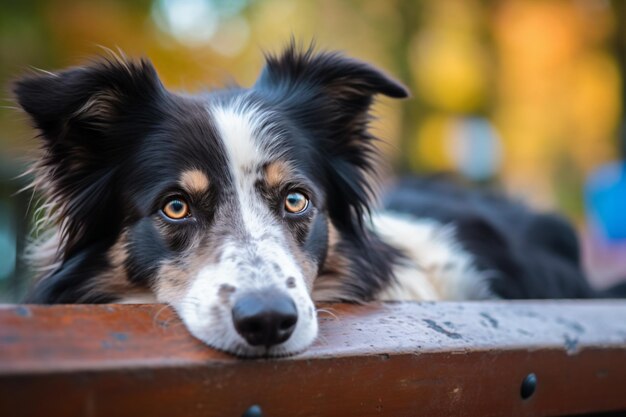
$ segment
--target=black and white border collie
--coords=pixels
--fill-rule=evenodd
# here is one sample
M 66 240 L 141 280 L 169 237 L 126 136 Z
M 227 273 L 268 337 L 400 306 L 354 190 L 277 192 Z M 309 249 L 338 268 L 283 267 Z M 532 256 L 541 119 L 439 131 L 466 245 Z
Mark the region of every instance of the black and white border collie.
M 368 130 L 371 103 L 377 94 L 405 99 L 407 89 L 370 65 L 333 53 L 301 50 L 292 44 L 280 56 L 267 56 L 265 67 L 252 88 L 234 87 L 198 95 L 178 94 L 165 90 L 149 60 L 135 61 L 113 55 L 84 66 L 53 73 L 41 72 L 15 82 L 15 96 L 40 133 L 43 154 L 33 167 L 35 191 L 43 193 L 48 232 L 32 247 L 29 255 L 44 271 L 30 295 L 29 302 L 60 303 L 156 302 L 171 304 L 193 335 L 208 345 L 241 356 L 281 356 L 303 351 L 319 333 L 314 301 L 427 300 L 463 300 L 507 298 L 588 297 L 594 295 L 579 268 L 579 253 L 575 233 L 557 216 L 534 214 L 519 205 L 494 195 L 469 190 L 444 180 L 407 179 L 386 195 L 385 209 L 372 209 L 376 153 L 373 134 Z

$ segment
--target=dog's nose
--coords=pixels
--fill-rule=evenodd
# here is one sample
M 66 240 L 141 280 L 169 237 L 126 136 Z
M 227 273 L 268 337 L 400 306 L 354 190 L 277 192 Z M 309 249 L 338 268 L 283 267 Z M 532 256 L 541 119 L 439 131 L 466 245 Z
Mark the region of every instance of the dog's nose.
M 249 344 L 254 346 L 263 345 L 267 347 L 279 344 L 287 340 L 292 334 L 297 322 L 297 309 L 291 297 L 277 290 L 263 290 L 244 294 L 236 300 L 232 310 L 232 316 L 236 330 Z

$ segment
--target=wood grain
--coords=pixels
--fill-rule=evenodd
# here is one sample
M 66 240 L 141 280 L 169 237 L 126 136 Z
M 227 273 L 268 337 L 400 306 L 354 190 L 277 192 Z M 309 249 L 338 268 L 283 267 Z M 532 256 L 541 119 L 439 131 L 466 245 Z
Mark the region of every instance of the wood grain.
M 211 349 L 191 337 L 170 308 L 159 305 L 0 306 L 0 416 L 241 416 L 253 403 L 260 406 L 265 417 L 324 416 L 553 416 L 626 409 L 626 301 L 584 301 L 508 302 L 460 303 L 397 303 L 360 306 L 342 304 L 319 306 L 333 315 L 320 311 L 321 334 L 315 345 L 300 355 L 282 359 L 241 360 Z M 537 374 L 536 392 L 524 401 L 519 388 L 529 372 Z

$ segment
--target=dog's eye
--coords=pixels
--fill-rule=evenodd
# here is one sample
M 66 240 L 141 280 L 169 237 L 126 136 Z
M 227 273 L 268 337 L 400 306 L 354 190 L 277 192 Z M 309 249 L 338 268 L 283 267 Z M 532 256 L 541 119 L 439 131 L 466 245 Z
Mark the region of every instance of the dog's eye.
M 286 196 L 284 205 L 287 212 L 297 214 L 304 212 L 308 208 L 309 201 L 302 193 L 298 192 L 291 192 Z
M 175 220 L 179 220 L 190 216 L 190 211 L 189 206 L 181 197 L 175 197 L 168 200 L 162 209 L 163 213 L 169 218 Z

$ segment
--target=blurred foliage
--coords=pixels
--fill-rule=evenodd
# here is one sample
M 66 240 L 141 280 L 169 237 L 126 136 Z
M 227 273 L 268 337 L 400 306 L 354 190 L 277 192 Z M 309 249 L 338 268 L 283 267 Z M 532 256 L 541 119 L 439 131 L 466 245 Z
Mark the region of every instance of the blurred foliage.
M 20 170 L 19 158 L 38 145 L 24 115 L 15 109 L 9 91 L 9 81 L 33 67 L 50 70 L 79 64 L 107 48 L 123 50 L 128 56 L 150 56 L 167 87 L 191 92 L 237 82 L 245 86 L 252 84 L 262 65 L 262 51 L 278 52 L 292 36 L 306 44 L 313 39 L 321 49 L 334 49 L 371 62 L 403 81 L 412 89 L 413 98 L 402 103 L 384 99 L 377 105 L 376 133 L 388 143 L 381 146 L 400 172 L 450 170 L 468 174 L 472 180 L 502 183 L 505 188 L 541 206 L 562 209 L 574 218 L 583 219 L 582 182 L 594 168 L 621 156 L 617 140 L 623 117 L 625 37 L 625 7 L 617 0 L 555 0 L 551 1 L 517 0 L 488 1 L 468 0 L 135 0 L 80 1 L 76 0 L 18 1 L 0 0 L 0 84 L 6 87 L 5 99 L 0 107 L 0 162 L 12 167 L 1 172 Z
M 506 186 L 540 204 L 562 206 L 573 215 L 580 215 L 580 184 L 575 183 L 600 164 L 617 157 L 616 137 L 622 114 L 622 63 L 617 49 L 624 8 L 604 0 L 560 1 L 511 0 L 498 2 L 447 0 L 361 0 L 179 0 L 89 1 L 63 0 L 3 2 L 0 16 L 0 82 L 4 86 L 31 67 L 49 70 L 78 64 L 108 48 L 120 49 L 130 56 L 150 56 L 167 86 L 188 91 L 221 86 L 234 80 L 246 86 L 253 82 L 262 64 L 262 51 L 278 51 L 293 35 L 304 43 L 314 39 L 321 48 L 338 49 L 382 67 L 405 82 L 413 92 L 413 99 L 400 104 L 385 99 L 378 107 L 377 131 L 391 146 L 383 147 L 403 170 L 459 170 L 458 160 L 451 151 L 448 138 L 460 119 L 480 117 L 492 124 L 504 150 L 497 178 Z M 9 97 L 0 111 L 0 148 L 6 159 L 22 154 L 36 145 L 23 115 L 13 109 Z

